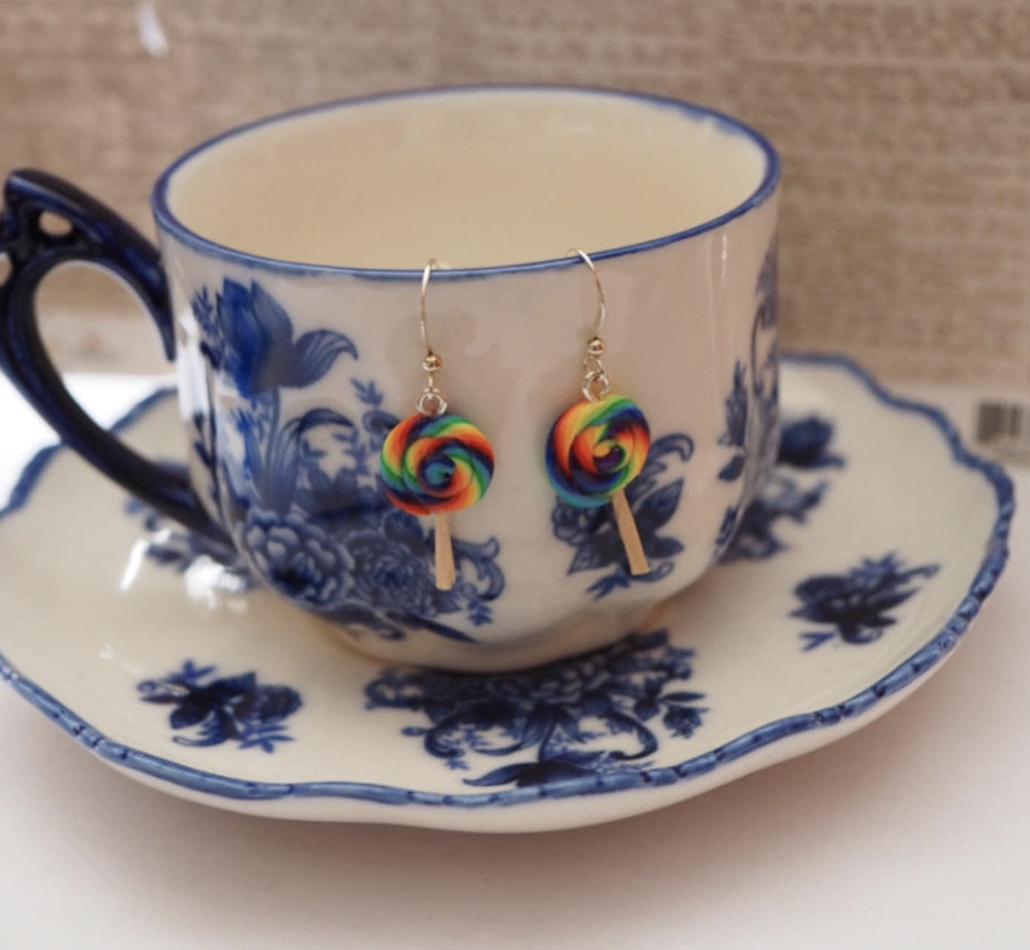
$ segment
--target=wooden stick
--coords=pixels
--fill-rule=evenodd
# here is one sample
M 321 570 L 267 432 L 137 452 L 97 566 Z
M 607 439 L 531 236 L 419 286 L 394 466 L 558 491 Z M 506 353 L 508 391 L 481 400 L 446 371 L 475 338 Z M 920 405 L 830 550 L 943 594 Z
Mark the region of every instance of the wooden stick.
M 649 573 L 650 569 L 633 515 L 624 491 L 620 490 L 612 494 L 611 501 L 622 542 L 628 558 L 631 574 L 640 575 Z
M 453 544 L 450 530 L 449 517 L 448 513 L 436 513 L 435 518 L 435 573 L 436 587 L 441 590 L 451 590 L 455 580 L 455 567 L 453 555 Z

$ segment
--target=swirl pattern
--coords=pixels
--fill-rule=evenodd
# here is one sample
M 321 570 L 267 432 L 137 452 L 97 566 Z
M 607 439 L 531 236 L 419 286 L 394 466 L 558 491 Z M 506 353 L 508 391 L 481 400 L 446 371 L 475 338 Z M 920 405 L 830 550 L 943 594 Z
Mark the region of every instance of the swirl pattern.
M 412 514 L 423 515 L 458 511 L 477 503 L 486 492 L 491 480 L 494 467 L 493 450 L 487 438 L 477 427 L 462 417 L 450 413 L 437 416 L 414 415 L 403 420 L 390 431 L 382 447 L 380 462 L 387 495 L 396 506 Z
M 561 501 L 576 508 L 594 508 L 608 503 L 611 495 L 625 488 L 642 470 L 651 443 L 648 422 L 639 407 L 625 396 L 611 395 L 597 401 L 581 401 L 568 408 L 555 422 L 548 439 L 545 456 L 549 478 Z

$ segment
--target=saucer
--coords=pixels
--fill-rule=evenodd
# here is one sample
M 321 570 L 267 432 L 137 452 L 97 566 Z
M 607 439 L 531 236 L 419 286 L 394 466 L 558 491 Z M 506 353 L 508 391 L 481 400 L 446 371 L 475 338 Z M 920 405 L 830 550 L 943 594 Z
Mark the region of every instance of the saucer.
M 696 795 L 751 772 L 835 741 L 884 713 L 925 680 L 958 643 L 1004 566 L 1013 504 L 1012 483 L 997 465 L 970 454 L 939 411 L 893 397 L 846 359 L 814 355 L 785 358 L 782 377 L 783 438 L 778 467 L 750 509 L 726 511 L 720 563 L 613 646 L 532 670 L 478 675 L 389 666 L 351 651 L 323 622 L 293 610 L 251 583 L 244 569 L 144 508 L 59 446 L 40 453 L 25 470 L 0 523 L 0 676 L 79 743 L 134 779 L 178 796 L 236 811 L 283 818 L 383 822 L 463 830 L 521 832 L 580 826 L 646 812 Z M 181 438 L 176 402 L 163 391 L 141 402 L 119 425 L 127 442 L 156 457 L 175 453 Z

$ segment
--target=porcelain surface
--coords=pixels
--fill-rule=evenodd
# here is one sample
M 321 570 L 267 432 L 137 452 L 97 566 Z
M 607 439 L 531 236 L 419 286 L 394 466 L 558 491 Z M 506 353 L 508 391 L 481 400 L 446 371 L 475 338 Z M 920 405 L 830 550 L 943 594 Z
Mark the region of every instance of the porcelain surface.
M 1003 568 L 1013 504 L 1011 483 L 999 468 L 966 452 L 949 423 L 935 410 L 894 399 L 849 362 L 812 355 L 788 359 L 783 374 L 784 431 L 776 472 L 746 512 L 728 508 L 723 519 L 738 528 L 715 568 L 609 647 L 530 670 L 476 675 L 388 665 L 343 646 L 329 624 L 292 609 L 253 583 L 246 566 L 144 507 L 64 450 L 46 450 L 27 469 L 0 524 L 0 676 L 84 746 L 126 774 L 165 791 L 219 807 L 282 818 L 386 822 L 466 830 L 518 832 L 573 827 L 641 813 L 696 795 L 757 769 L 837 740 L 891 708 L 955 648 Z M 126 439 L 144 451 L 166 454 L 179 429 L 174 401 L 159 395 L 140 405 L 122 425 Z

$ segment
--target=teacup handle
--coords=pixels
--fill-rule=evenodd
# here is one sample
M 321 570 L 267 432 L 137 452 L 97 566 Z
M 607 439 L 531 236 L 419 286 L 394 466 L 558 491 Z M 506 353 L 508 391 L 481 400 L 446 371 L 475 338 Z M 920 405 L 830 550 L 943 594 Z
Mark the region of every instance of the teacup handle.
M 207 514 L 183 473 L 144 459 L 94 422 L 69 394 L 44 347 L 38 330 L 35 297 L 41 281 L 56 266 L 73 260 L 100 265 L 120 277 L 136 292 L 157 326 L 167 358 L 172 360 L 175 350 L 174 326 L 158 250 L 131 225 L 101 203 L 60 178 L 35 170 L 18 170 L 9 175 L 4 188 L 4 205 L 0 213 L 0 262 L 5 256 L 9 265 L 9 275 L 0 278 L 0 367 L 40 415 L 55 429 L 65 443 L 103 473 L 146 502 L 195 531 L 225 540 L 225 532 Z M 49 233 L 41 223 L 44 212 L 60 217 L 70 228 L 62 234 Z

